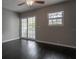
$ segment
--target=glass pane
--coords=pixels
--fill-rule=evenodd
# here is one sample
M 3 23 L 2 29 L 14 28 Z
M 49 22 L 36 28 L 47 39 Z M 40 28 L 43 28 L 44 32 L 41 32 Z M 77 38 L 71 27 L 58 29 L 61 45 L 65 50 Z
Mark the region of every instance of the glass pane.
M 62 24 L 62 19 L 57 19 L 57 24 Z
M 49 25 L 52 25 L 52 20 L 49 20 Z
M 53 19 L 52 22 L 52 24 L 57 24 L 57 19 Z
M 36 39 L 35 38 L 35 17 L 29 17 L 28 20 L 28 38 Z
M 27 38 L 27 19 L 25 18 L 21 20 L 22 24 L 22 35 L 20 35 L 24 38 Z

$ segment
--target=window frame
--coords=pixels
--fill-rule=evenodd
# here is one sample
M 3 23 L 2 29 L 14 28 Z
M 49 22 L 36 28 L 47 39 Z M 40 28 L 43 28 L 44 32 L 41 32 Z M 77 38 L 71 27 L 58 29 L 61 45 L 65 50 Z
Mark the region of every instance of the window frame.
M 25 17 L 21 18 L 21 23 L 20 21 L 21 25 L 21 33 L 20 37 L 23 38 L 27 39 L 25 38 L 35 40 L 36 38 L 36 16 L 27 16 L 29 17 Z M 34 17 L 35 19 L 35 38 L 28 38 L 28 19 Z M 27 19 L 27 36 L 26 37 L 22 37 L 22 19 Z
M 58 11 L 54 12 L 50 12 L 46 15 L 48 15 L 48 26 L 63 26 L 64 24 L 64 11 Z M 57 13 L 59 12 L 62 12 L 62 17 L 51 18 L 49 18 L 49 14 L 50 14 L 54 13 L 52 14 Z M 50 19 L 52 20 L 52 23 L 54 19 L 60 19 L 62 20 L 62 24 L 52 24 L 54 23 L 50 24 L 49 23 Z M 57 21 L 58 20 L 56 20 L 56 21 Z

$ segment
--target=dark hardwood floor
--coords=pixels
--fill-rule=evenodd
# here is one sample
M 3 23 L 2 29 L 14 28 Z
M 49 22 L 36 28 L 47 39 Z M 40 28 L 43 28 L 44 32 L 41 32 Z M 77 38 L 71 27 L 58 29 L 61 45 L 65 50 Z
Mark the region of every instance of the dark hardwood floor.
M 36 41 L 24 40 L 15 40 L 7 43 L 3 43 L 2 46 L 2 59 L 76 59 L 76 50 L 75 49 L 63 47 L 51 45 L 40 43 L 34 42 Z

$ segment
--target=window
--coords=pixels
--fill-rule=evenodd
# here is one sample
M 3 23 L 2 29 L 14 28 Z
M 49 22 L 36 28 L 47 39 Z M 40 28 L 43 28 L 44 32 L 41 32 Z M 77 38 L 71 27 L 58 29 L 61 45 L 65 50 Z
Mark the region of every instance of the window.
M 28 39 L 32 38 L 30 39 L 35 39 L 35 16 L 33 17 L 24 18 L 21 20 L 22 24 L 21 26 L 22 26 L 21 30 L 22 28 L 22 35 L 21 33 L 22 38 L 30 38 Z
M 50 13 L 48 14 L 48 18 L 49 20 L 48 25 L 59 25 L 63 24 L 63 20 L 61 19 L 63 19 L 63 15 L 64 11 L 60 11 L 58 12 Z

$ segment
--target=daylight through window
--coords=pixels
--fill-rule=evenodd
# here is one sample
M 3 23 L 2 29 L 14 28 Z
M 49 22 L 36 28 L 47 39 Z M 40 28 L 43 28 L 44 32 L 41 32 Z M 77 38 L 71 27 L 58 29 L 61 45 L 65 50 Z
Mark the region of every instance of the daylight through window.
M 60 12 L 49 13 L 48 16 L 49 20 L 48 25 L 59 25 L 63 24 L 62 19 L 63 19 L 64 11 L 58 11 Z

